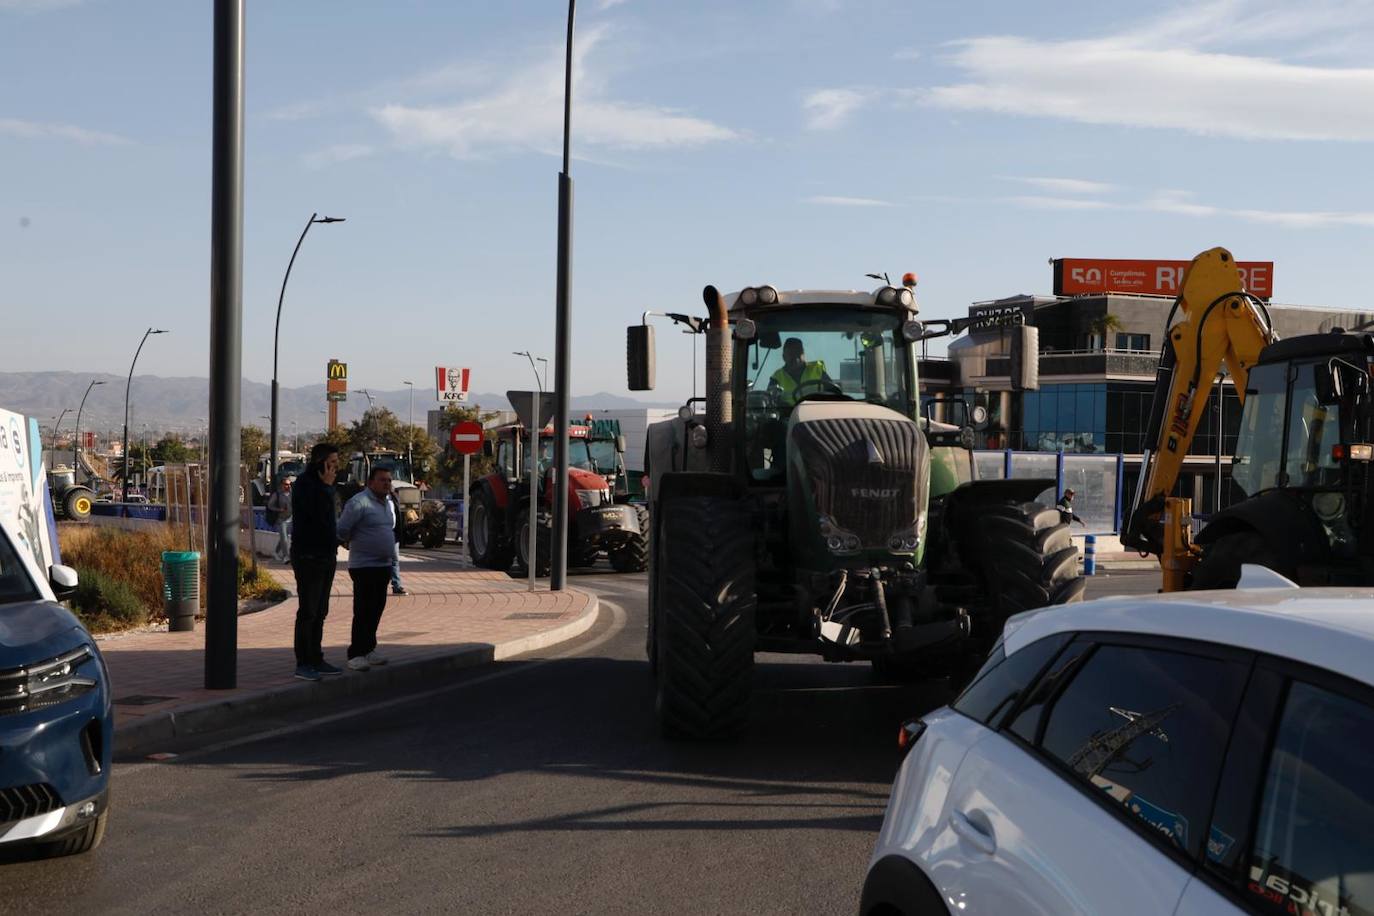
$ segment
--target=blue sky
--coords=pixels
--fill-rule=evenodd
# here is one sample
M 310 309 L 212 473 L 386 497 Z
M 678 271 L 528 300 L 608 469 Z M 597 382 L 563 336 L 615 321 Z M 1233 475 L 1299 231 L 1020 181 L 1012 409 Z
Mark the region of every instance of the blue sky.
M 925 316 L 962 315 L 970 301 L 1051 289 L 1050 257 L 1185 258 L 1220 243 L 1245 260 L 1274 260 L 1276 301 L 1368 308 L 1363 268 L 1373 241 L 1374 2 L 1239 0 L 1178 4 L 895 2 L 888 0 L 582 0 L 579 12 L 572 172 L 576 183 L 574 392 L 624 391 L 624 328 L 644 309 L 694 309 L 703 285 L 868 288 L 864 272 L 917 270 Z M 556 182 L 560 156 L 563 3 L 547 0 L 250 3 L 248 7 L 244 375 L 264 382 L 271 377 L 271 325 L 281 273 L 310 212 L 347 216 L 347 223 L 313 228 L 294 269 L 283 319 L 283 384 L 318 382 L 328 357 L 347 360 L 355 387 L 400 388 L 402 378 L 425 384 L 435 363 L 470 365 L 479 391 L 527 386 L 529 367 L 512 349 L 552 356 Z M 124 372 L 143 329 L 152 323 L 174 333 L 149 341 L 139 371 L 164 375 L 208 374 L 210 3 L 181 0 L 0 0 L 0 310 L 5 322 L 4 369 Z M 690 342 L 661 330 L 658 398 L 683 398 L 690 387 Z

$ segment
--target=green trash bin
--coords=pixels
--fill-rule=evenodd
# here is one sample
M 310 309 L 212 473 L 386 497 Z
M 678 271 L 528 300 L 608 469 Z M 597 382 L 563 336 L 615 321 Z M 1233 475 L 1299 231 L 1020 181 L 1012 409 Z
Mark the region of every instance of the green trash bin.
M 172 632 L 194 631 L 195 617 L 199 608 L 199 553 L 194 551 L 163 551 L 161 561 L 163 584 L 164 609 Z

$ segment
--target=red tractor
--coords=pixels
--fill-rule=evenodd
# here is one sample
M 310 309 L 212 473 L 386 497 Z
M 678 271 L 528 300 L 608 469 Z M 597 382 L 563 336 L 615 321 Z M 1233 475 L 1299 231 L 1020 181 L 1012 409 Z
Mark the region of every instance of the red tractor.
M 615 449 L 609 453 L 603 444 L 594 448 L 589 426 L 575 425 L 569 428 L 569 566 L 592 566 L 603 551 L 617 572 L 640 572 L 647 567 L 648 520 L 646 507 L 616 502 L 613 481 L 624 477 L 622 440 L 617 437 Z M 528 435 L 521 424 L 499 426 L 484 447 L 495 457 L 496 471 L 472 484 L 468 550 L 476 566 L 506 572 L 514 561 L 528 570 L 530 464 Z M 552 427 L 546 427 L 539 440 L 538 467 L 540 494 L 536 517 L 536 575 L 546 575 L 550 568 L 554 491 Z

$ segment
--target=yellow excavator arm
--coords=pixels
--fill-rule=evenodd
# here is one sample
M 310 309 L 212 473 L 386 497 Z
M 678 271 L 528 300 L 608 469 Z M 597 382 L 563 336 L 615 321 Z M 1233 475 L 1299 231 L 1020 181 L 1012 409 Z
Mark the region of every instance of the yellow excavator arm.
M 1170 497 L 1221 367 L 1225 367 L 1233 379 L 1238 399 L 1243 403 L 1250 369 L 1255 365 L 1262 349 L 1277 339 L 1262 303 L 1244 291 L 1234 258 L 1223 248 L 1212 248 L 1193 259 L 1184 276 L 1181 292 L 1170 317 L 1159 366 L 1140 477 L 1123 543 L 1127 546 L 1158 555 L 1163 569 L 1165 591 L 1181 590 L 1199 555 L 1190 538 L 1191 500 Z

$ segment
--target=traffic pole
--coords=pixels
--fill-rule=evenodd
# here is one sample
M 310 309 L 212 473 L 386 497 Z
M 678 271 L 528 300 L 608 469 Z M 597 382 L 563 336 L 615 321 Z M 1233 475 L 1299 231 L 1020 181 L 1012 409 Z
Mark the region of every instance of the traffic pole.
M 539 435 L 538 421 L 540 417 L 540 391 L 532 392 L 530 455 L 531 474 L 530 479 L 530 499 L 527 516 L 529 530 L 528 539 L 528 565 L 529 591 L 536 591 L 538 501 L 539 476 L 538 471 Z
M 238 551 L 240 515 L 240 398 L 242 342 L 242 265 L 244 126 L 244 0 L 215 0 L 213 14 L 212 218 L 210 280 L 210 402 L 209 407 L 210 479 L 207 549 L 207 595 L 205 683 L 206 689 L 233 689 L 236 685 Z
M 470 485 L 470 454 L 464 454 L 464 467 L 463 478 L 464 482 L 462 494 L 462 540 L 463 550 L 470 552 L 468 537 L 469 537 Z

